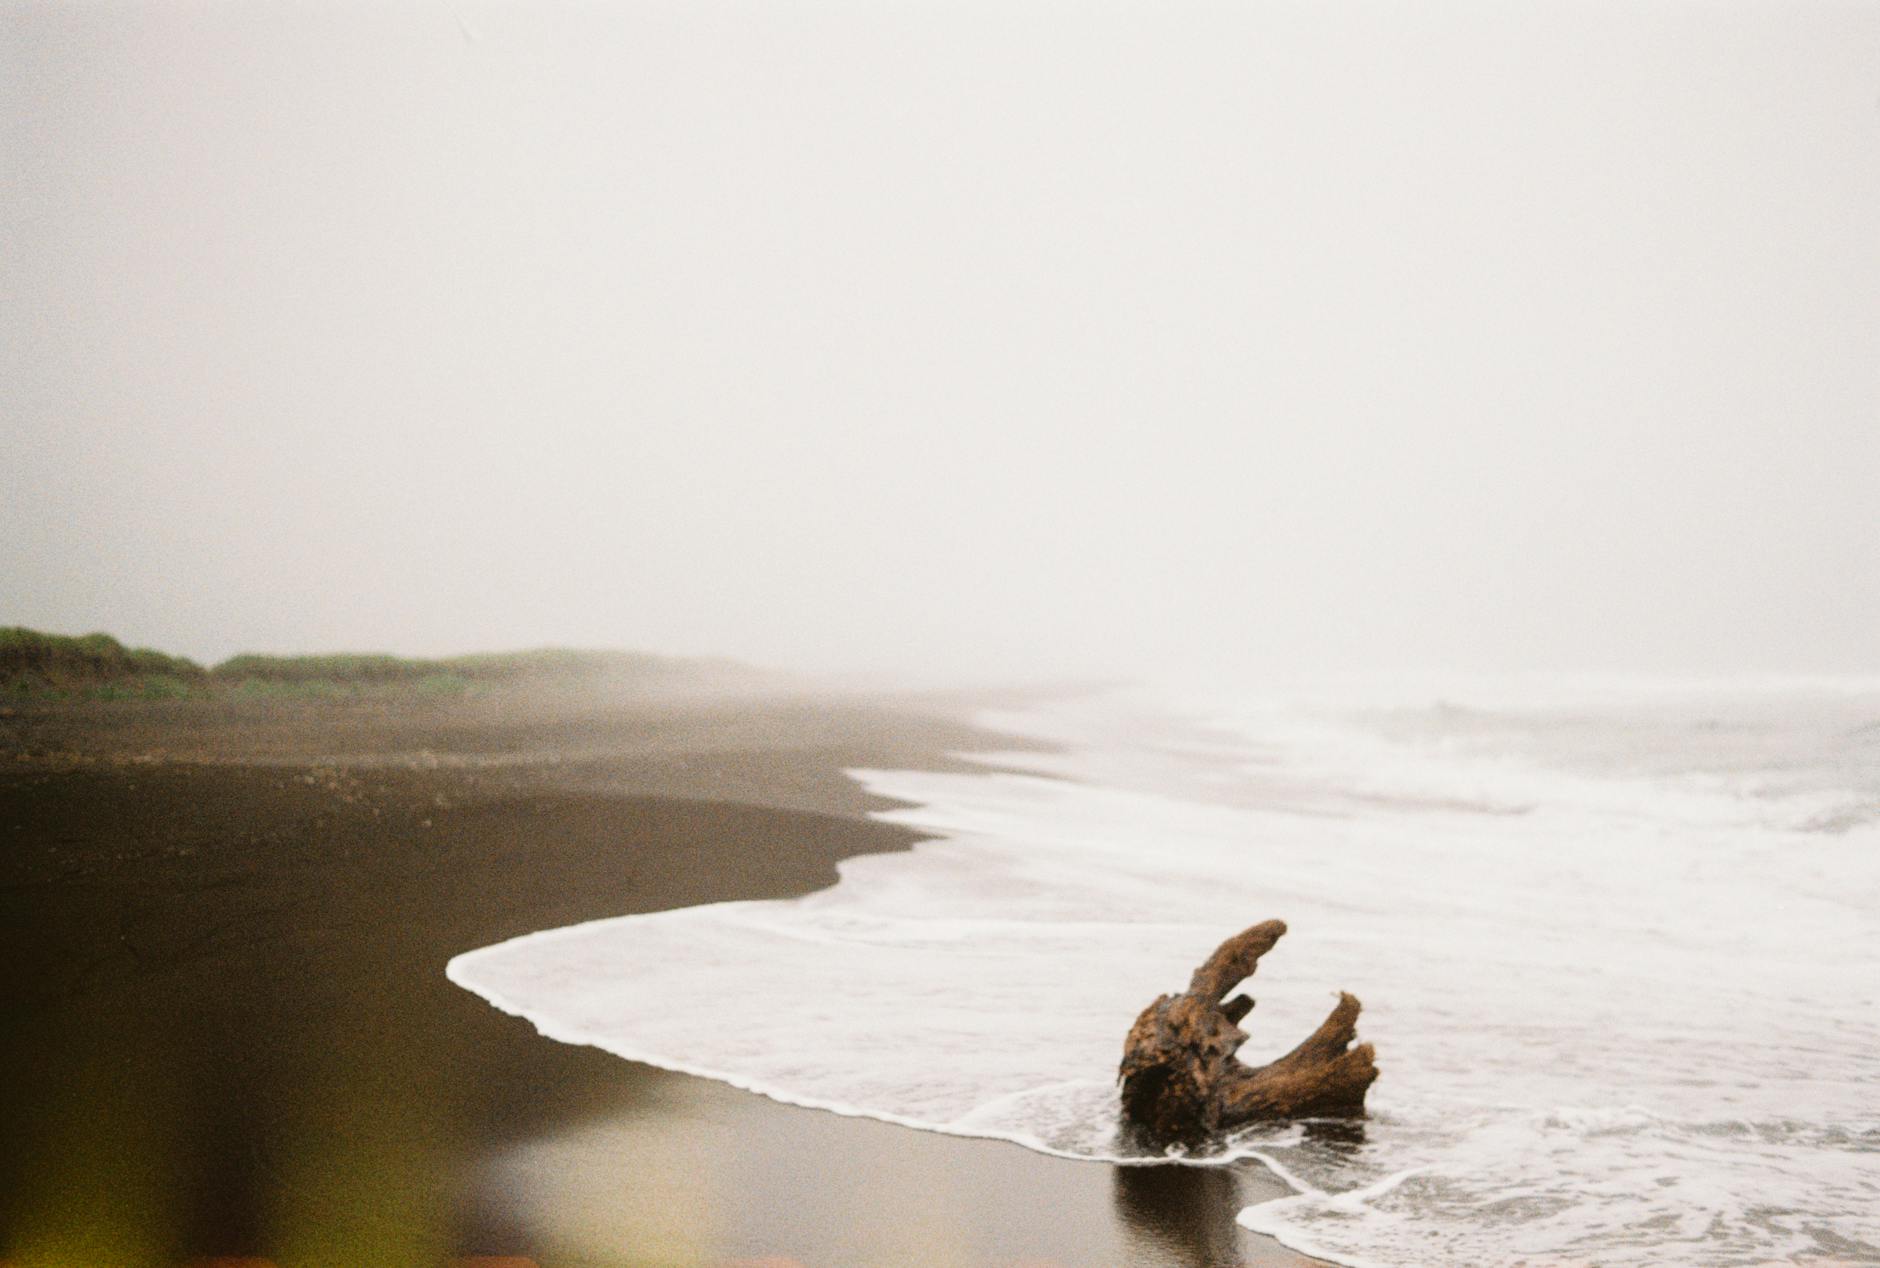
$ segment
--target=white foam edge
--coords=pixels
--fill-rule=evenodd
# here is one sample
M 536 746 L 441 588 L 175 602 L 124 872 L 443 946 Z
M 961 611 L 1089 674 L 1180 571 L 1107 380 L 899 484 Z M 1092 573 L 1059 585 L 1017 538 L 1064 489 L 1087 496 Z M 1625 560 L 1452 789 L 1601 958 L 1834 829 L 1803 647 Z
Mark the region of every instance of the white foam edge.
M 559 1027 L 543 1016 L 467 979 L 462 965 L 479 957 L 532 939 L 638 918 L 625 916 L 603 918 L 563 928 L 527 934 L 453 957 L 446 965 L 446 976 L 459 987 L 476 995 L 503 1013 L 525 1020 L 543 1037 L 569 1045 L 594 1047 L 620 1058 L 680 1074 L 712 1080 L 790 1106 L 833 1113 L 839 1116 L 882 1122 L 943 1136 L 1008 1143 L 1070 1162 L 1129 1166 L 1180 1165 L 1221 1168 L 1240 1161 L 1257 1161 L 1294 1193 L 1245 1207 L 1235 1215 L 1237 1224 L 1301 1254 L 1346 1268 L 1391 1268 L 1363 1259 L 1343 1258 L 1298 1236 L 1289 1228 L 1282 1231 L 1259 1226 L 1249 1218 L 1256 1209 L 1299 1199 L 1324 1198 L 1324 1193 L 1304 1183 L 1270 1156 L 1250 1147 L 1198 1158 L 1174 1154 L 1152 1157 L 1084 1154 L 1055 1149 L 1035 1137 L 1023 1134 L 938 1125 L 901 1115 L 789 1093 L 784 1089 L 706 1066 L 677 1061 L 648 1050 L 588 1035 L 571 1027 Z
M 1407 1180 L 1427 1170 L 1426 1166 L 1419 1165 L 1394 1172 L 1358 1189 L 1334 1194 L 1315 1189 L 1294 1177 L 1273 1158 L 1255 1153 L 1259 1160 L 1297 1190 L 1294 1195 L 1246 1207 L 1237 1215 L 1236 1222 L 1248 1230 L 1270 1238 L 1304 1255 L 1349 1268 L 1395 1268 L 1389 1264 L 1360 1257 L 1340 1257 L 1329 1249 L 1299 1234 L 1289 1226 L 1275 1224 L 1271 1219 L 1262 1220 L 1258 1213 L 1264 1211 L 1270 1216 L 1279 1214 L 1292 1204 L 1309 1201 L 1321 1201 L 1338 1208 L 1347 1210 L 1361 1206 L 1370 1199 L 1390 1192 Z
M 1257 1161 L 1299 1197 L 1325 1196 L 1253 1146 L 1234 1147 L 1217 1155 L 1194 1157 L 1173 1153 L 1153 1157 L 1079 1153 L 1054 1148 L 1033 1135 L 934 1123 L 884 1111 L 871 1110 L 848 1103 L 794 1094 L 783 1088 L 709 1066 L 672 1059 L 657 1052 L 559 1024 L 542 1012 L 526 1007 L 475 980 L 475 962 L 537 941 L 550 941 L 664 913 L 645 913 L 601 918 L 521 935 L 453 956 L 444 967 L 447 979 L 504 1013 L 525 1020 L 543 1037 L 573 1046 L 591 1046 L 621 1058 L 676 1073 L 713 1080 L 788 1105 L 881 1122 L 952 1137 L 1001 1141 L 1066 1161 L 1128 1166 L 1178 1165 L 1220 1167 L 1247 1160 Z M 691 913 L 711 908 L 748 906 L 772 900 L 732 900 L 680 909 Z
M 475 960 L 537 940 L 546 940 L 643 918 L 641 914 L 603 918 L 520 936 L 455 956 L 445 965 L 447 979 L 476 995 L 502 1012 L 529 1022 L 543 1037 L 569 1045 L 594 1047 L 623 1059 L 682 1074 L 713 1080 L 787 1105 L 830 1112 L 844 1117 L 868 1119 L 944 1135 L 997 1140 L 1020 1145 L 1036 1152 L 1075 1161 L 1146 1162 L 1160 1161 L 1100 1158 L 1054 1149 L 1033 1136 L 947 1127 L 883 1111 L 873 1111 L 847 1103 L 797 1095 L 775 1085 L 704 1065 L 675 1060 L 649 1049 L 598 1036 L 574 1027 L 558 1025 L 544 1014 L 517 1003 L 496 991 L 478 984 L 473 975 Z M 711 908 L 747 905 L 748 899 L 684 908 L 689 913 Z

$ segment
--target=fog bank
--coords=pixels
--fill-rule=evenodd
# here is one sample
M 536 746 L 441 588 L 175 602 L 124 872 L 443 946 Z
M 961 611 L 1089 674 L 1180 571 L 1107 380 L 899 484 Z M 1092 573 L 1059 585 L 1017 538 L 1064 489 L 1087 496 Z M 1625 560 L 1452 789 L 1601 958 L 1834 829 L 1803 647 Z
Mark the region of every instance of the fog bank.
M 0 9 L 0 622 L 113 633 L 190 655 L 370 648 L 422 654 L 552 643 L 733 656 L 790 668 L 969 675 L 1411 666 L 1713 672 L 1880 670 L 1880 77 L 1880 9 L 1870 5 L 864 4 L 9 4 Z

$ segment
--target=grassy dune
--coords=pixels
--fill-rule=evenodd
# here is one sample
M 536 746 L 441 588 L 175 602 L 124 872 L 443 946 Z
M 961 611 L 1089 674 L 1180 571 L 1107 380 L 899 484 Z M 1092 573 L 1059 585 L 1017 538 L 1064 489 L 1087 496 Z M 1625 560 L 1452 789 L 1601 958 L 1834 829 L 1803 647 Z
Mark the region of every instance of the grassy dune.
M 148 699 L 236 697 L 311 699 L 413 694 L 443 696 L 461 695 L 486 686 L 569 684 L 599 680 L 649 682 L 749 676 L 753 672 L 728 663 L 619 652 L 549 649 L 414 659 L 379 653 L 342 653 L 290 656 L 244 653 L 207 667 L 186 658 L 124 644 L 108 634 L 59 635 L 18 627 L 0 627 L 0 694 L 26 698 L 75 699 Z
M 149 649 L 127 647 L 112 636 L 101 633 L 73 636 L 49 634 L 20 627 L 0 627 L 0 690 L 23 695 L 82 695 L 110 697 L 123 694 L 160 698 L 186 695 L 207 685 L 209 671 L 194 661 Z

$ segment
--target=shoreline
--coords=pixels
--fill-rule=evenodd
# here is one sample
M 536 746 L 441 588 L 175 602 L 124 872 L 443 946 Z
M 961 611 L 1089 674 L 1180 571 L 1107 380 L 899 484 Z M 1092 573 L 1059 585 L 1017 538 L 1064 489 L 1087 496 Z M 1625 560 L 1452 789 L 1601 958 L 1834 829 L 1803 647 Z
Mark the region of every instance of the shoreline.
M 0 829 L 10 837 L 0 884 L 28 899 L 0 949 L 17 971 L 1 991 L 5 1138 L 30 1144 L 0 1168 L 0 1254 L 15 1256 L 80 1235 L 59 1222 L 102 1201 L 129 1214 L 84 1232 L 95 1250 L 137 1263 L 323 1248 L 355 1261 L 424 1262 L 456 1255 L 515 1255 L 547 1263 L 707 1263 L 765 1256 L 811 1263 L 886 1262 L 923 1246 L 930 1262 L 1314 1263 L 1232 1224 L 1239 1207 L 1286 1190 L 1261 1168 L 1111 1167 L 807 1109 L 551 1040 L 444 979 L 449 957 L 512 937 L 599 918 L 733 899 L 790 897 L 828 886 L 842 857 L 909 848 L 924 835 L 866 817 L 883 806 L 841 772 L 853 766 L 947 768 L 955 751 L 1016 746 L 950 718 L 943 703 L 717 695 L 697 698 L 500 700 L 417 706 L 198 707 L 195 702 L 34 705 L 0 719 Z

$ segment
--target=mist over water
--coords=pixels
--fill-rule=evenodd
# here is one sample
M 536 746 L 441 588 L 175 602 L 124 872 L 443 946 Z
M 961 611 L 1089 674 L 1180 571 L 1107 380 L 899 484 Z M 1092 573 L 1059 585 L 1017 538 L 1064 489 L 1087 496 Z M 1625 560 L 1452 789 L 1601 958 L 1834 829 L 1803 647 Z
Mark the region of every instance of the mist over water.
M 553 644 L 731 656 L 783 668 L 956 678 L 1371 667 L 1873 672 L 1880 615 L 1880 385 L 1871 363 L 1880 306 L 1880 118 L 1874 86 L 1880 10 L 1868 3 L 1171 3 L 506 3 L 478 0 L 199 5 L 103 0 L 0 9 L 0 620 L 218 659 L 238 651 L 455 653 Z
M 1244 1130 L 1216 1156 L 1258 1155 L 1299 1191 L 1242 1213 L 1243 1222 L 1309 1252 L 1351 1264 L 1564 1262 L 1718 1265 L 1829 1259 L 1880 1263 L 1880 851 L 1880 682 L 1827 680 L 1726 684 L 1450 680 L 1435 690 L 1350 681 L 1255 697 L 1139 690 L 1065 700 L 988 721 L 1065 745 L 1062 754 L 1002 757 L 984 774 L 857 771 L 870 791 L 912 803 L 883 816 L 940 834 L 910 854 L 849 860 L 837 887 L 794 902 L 728 904 L 557 930 L 459 957 L 451 977 L 559 1038 L 722 1079 L 784 1099 L 958 1134 L 995 1136 L 1075 1157 L 1129 1160 L 1115 1132 L 1114 1073 L 1128 1021 L 1232 931 L 1276 915 L 1293 929 L 1253 979 L 1247 1060 L 1275 1057 L 1311 1030 L 1340 987 L 1360 995 L 1382 1072 L 1365 1123 Z

